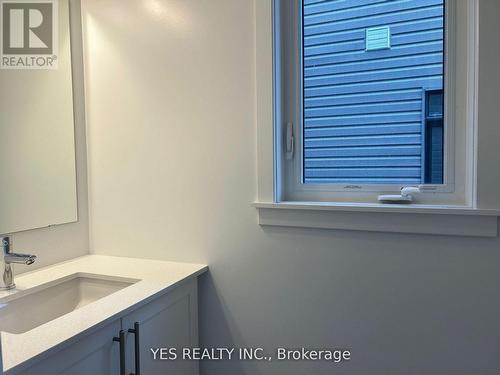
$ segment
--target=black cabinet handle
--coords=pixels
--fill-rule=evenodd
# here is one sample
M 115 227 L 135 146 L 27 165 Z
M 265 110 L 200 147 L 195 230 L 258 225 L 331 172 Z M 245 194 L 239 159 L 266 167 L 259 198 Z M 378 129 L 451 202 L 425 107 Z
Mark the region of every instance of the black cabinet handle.
M 140 375 L 140 326 L 138 322 L 134 322 L 134 329 L 129 329 L 128 331 L 129 333 L 133 333 L 135 337 L 135 373 L 131 373 L 130 375 Z
M 122 330 L 119 333 L 119 337 L 114 337 L 113 340 L 115 342 L 119 342 L 120 346 L 120 375 L 125 375 L 126 373 L 126 366 L 125 337 L 125 332 L 126 331 Z

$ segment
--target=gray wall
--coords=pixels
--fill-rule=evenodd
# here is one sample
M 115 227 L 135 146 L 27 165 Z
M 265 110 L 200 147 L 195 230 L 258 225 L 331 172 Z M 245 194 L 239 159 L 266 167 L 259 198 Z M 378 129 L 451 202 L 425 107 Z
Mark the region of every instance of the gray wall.
M 498 186 L 500 179 L 500 169 L 497 164 L 499 159 L 497 152 L 500 141 L 500 131 L 498 111 L 499 107 L 499 98 L 500 76 L 498 71 L 500 56 L 497 46 L 500 35 L 500 23 L 497 18 L 500 13 L 500 1 L 494 0 L 480 0 L 480 22 L 479 26 L 480 32 L 479 67 L 479 84 L 480 88 L 478 102 L 478 120 L 479 124 L 478 135 L 478 143 L 483 146 L 478 149 L 478 165 L 477 172 L 479 184 L 478 189 L 478 207 L 500 206 L 500 195 L 497 188 L 492 190 L 491 186 Z
M 339 367 L 324 363 L 203 362 L 201 375 L 398 374 L 499 374 L 498 339 L 500 333 L 499 268 L 500 260 L 500 240 L 337 231 L 260 228 L 257 223 L 257 212 L 249 204 L 256 199 L 255 23 L 253 2 L 248 0 L 165 0 L 151 1 L 121 0 L 118 8 L 116 0 L 84 0 L 89 150 L 89 175 L 92 249 L 95 253 L 209 263 L 211 271 L 200 282 L 201 343 L 206 346 L 263 346 L 270 350 L 278 346 L 304 347 L 344 347 L 352 350 L 352 361 Z M 496 24 L 500 12 L 497 0 L 482 0 L 482 33 L 494 32 L 500 38 Z M 487 57 L 500 60 L 496 54 Z
M 247 230 L 240 242 L 213 244 L 207 251 L 212 274 L 201 281 L 201 343 L 210 346 L 233 346 L 346 347 L 352 350 L 352 362 L 338 368 L 324 363 L 203 363 L 203 374 L 355 374 L 499 374 L 500 366 L 497 361 L 500 305 L 498 299 L 500 244 L 498 239 L 474 239 L 329 231 L 289 230 L 257 230 Z M 253 214 L 247 212 L 248 228 L 252 225 Z M 233 231 L 239 230 L 228 222 L 227 229 Z M 187 259 L 180 250 L 176 255 L 180 259 Z M 236 215 L 242 215 L 243 205 Z

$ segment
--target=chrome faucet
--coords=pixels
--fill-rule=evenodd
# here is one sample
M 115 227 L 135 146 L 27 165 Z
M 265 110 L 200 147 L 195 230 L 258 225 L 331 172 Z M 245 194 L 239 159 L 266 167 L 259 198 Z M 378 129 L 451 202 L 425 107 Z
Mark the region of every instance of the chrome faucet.
M 1 276 L 0 281 L 0 290 L 9 290 L 15 288 L 14 277 L 12 269 L 12 263 L 30 265 L 34 263 L 36 259 L 36 255 L 22 254 L 11 253 L 11 246 L 12 244 L 11 237 L 7 236 L 5 237 L 0 237 L 1 245 L 2 250 L 0 254 L 0 272 Z

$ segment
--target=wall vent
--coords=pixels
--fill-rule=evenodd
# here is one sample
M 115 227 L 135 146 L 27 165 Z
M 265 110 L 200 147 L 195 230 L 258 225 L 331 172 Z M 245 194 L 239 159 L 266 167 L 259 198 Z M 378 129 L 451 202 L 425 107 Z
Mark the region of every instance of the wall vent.
M 385 49 L 391 49 L 391 36 L 390 27 L 385 26 L 381 27 L 370 28 L 366 29 L 366 51 L 371 51 Z

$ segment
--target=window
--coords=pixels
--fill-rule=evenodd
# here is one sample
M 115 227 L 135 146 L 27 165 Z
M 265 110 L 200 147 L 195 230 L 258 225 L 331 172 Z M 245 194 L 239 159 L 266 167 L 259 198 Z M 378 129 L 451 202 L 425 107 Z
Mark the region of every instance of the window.
M 345 201 L 376 202 L 379 194 L 396 193 L 406 186 L 425 186 L 421 201 L 427 203 L 463 203 L 468 200 L 466 182 L 468 174 L 466 158 L 470 141 L 470 128 L 466 114 L 458 108 L 468 107 L 467 83 L 471 73 L 467 37 L 467 1 L 425 0 L 275 0 L 275 52 L 276 150 L 277 201 Z
M 423 180 L 424 184 L 443 184 L 444 178 L 444 125 L 443 90 L 435 90 L 431 91 L 425 91 L 424 123 L 423 130 L 423 156 L 422 160 Z

